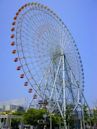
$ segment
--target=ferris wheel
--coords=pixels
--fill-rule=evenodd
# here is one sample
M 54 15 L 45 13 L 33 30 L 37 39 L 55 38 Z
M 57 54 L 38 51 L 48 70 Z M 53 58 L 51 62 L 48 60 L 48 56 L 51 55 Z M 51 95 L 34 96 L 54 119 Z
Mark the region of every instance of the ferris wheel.
M 84 76 L 82 63 L 80 55 L 78 49 L 72 36 L 70 32 L 66 26 L 58 16 L 51 10 L 48 7 L 38 3 L 29 3 L 24 5 L 19 9 L 14 18 L 14 22 L 12 23 L 12 27 L 11 32 L 12 30 L 11 40 L 12 38 L 11 46 L 15 46 L 16 48 L 12 51 L 13 55 L 17 53 L 17 57 L 14 60 L 14 62 L 20 62 L 20 65 L 15 69 L 20 70 L 24 72 L 20 75 L 20 79 L 26 77 L 27 81 L 24 84 L 24 86 L 31 86 L 30 90 L 29 88 L 29 93 L 30 93 L 34 90 L 36 94 L 35 93 L 34 98 L 37 98 L 37 95 L 44 101 L 47 106 L 47 107 L 50 112 L 59 111 L 64 121 L 65 127 L 66 125 L 65 115 L 66 109 L 66 105 L 72 104 L 73 106 L 73 111 L 77 110 L 78 104 L 79 106 L 82 102 L 82 96 L 84 88 Z

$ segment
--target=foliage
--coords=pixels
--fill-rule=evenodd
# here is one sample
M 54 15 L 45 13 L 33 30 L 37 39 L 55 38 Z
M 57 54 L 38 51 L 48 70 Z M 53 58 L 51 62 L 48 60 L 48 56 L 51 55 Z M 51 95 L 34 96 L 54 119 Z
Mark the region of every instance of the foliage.
M 19 128 L 19 124 L 23 121 L 22 120 L 21 118 L 23 117 L 23 115 L 25 112 L 24 108 L 21 107 L 17 109 L 17 111 L 10 113 L 13 115 L 20 116 L 22 117 L 20 118 L 12 118 L 11 121 L 11 125 L 12 129 L 18 129 Z
M 97 127 L 97 108 L 96 108 L 92 110 L 91 119 L 90 117 L 91 123 L 92 125 L 96 125 Z
M 71 104 L 67 105 L 66 110 L 66 121 L 68 126 L 69 124 L 69 127 L 73 127 L 74 125 L 74 121 L 75 117 L 73 111 L 73 106 L 74 105 Z
M 84 105 L 83 108 L 84 113 L 84 117 L 85 123 L 90 123 L 90 118 L 89 114 L 88 107 Z
M 19 128 L 20 120 L 21 119 L 16 118 L 15 119 L 11 119 L 11 125 L 12 129 L 18 129 Z
M 21 107 L 16 110 L 18 111 L 13 112 L 12 115 L 23 115 L 25 112 L 24 108 Z
M 52 123 L 55 125 L 59 124 L 61 117 L 56 114 L 55 114 L 51 116 L 52 118 Z
M 24 114 L 23 119 L 24 123 L 27 124 L 32 125 L 36 125 L 40 122 L 37 121 L 42 120 L 43 120 L 43 115 L 47 113 L 48 112 L 44 109 L 30 109 Z
M 12 115 L 16 115 L 21 116 L 26 112 L 24 111 L 15 111 L 17 112 L 13 112 Z

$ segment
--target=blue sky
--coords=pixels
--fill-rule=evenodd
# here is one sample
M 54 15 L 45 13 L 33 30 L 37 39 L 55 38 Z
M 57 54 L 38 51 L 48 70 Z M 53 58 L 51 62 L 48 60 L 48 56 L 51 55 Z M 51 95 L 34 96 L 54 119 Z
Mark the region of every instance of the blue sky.
M 94 105 L 97 100 L 97 75 L 96 77 L 97 69 L 97 35 L 96 37 L 97 31 L 97 1 L 95 0 L 59 0 L 61 1 L 55 0 L 35 0 L 35 2 L 43 3 L 43 4 L 48 6 L 61 18 L 68 28 L 72 34 L 75 40 L 80 52 L 84 68 L 85 78 L 85 96 L 87 100 L 90 105 Z M 11 54 L 12 48 L 10 45 L 11 39 L 10 41 L 10 37 L 11 31 L 10 33 L 11 25 L 12 21 L 13 23 L 13 18 L 18 9 L 24 4 L 28 2 L 33 2 L 33 0 L 0 0 L 0 102 L 3 101 L 12 99 L 25 97 L 29 97 L 29 94 L 27 93 L 27 89 L 23 87 L 23 83 L 26 79 L 19 79 L 19 74 L 22 72 L 18 72 L 14 69 L 16 68 L 16 64 L 13 62 L 14 56 Z

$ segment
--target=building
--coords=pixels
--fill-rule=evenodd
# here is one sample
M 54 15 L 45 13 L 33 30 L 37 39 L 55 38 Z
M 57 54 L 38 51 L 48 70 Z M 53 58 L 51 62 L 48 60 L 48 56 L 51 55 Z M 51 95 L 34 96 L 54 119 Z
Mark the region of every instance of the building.
M 25 99 L 16 99 L 14 100 L 7 101 L 5 102 L 1 102 L 0 105 L 0 112 L 13 111 L 17 111 L 18 109 L 22 109 L 26 108 L 26 104 Z

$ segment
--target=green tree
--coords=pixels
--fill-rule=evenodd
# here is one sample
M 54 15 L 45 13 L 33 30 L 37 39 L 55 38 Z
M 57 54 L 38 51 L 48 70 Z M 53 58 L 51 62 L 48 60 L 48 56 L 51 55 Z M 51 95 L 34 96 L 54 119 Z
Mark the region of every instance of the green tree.
M 84 115 L 84 119 L 85 123 L 89 124 L 90 122 L 90 117 L 88 109 L 88 107 L 84 105 L 83 107 Z
M 92 126 L 96 126 L 97 128 L 97 108 L 96 108 L 92 110 L 91 121 Z
M 40 124 L 38 123 L 40 122 L 38 121 L 43 120 L 43 115 L 47 113 L 48 112 L 44 109 L 29 109 L 23 116 L 23 120 L 25 124 L 34 125 Z
M 23 116 L 23 120 L 25 124 L 32 125 L 36 126 L 37 124 L 37 128 L 41 129 L 41 127 L 42 129 L 45 124 L 49 129 L 50 125 L 50 116 L 52 120 L 52 125 L 53 127 L 58 126 L 59 126 L 60 122 L 61 121 L 62 121 L 61 117 L 57 114 L 51 114 L 48 112 L 46 111 L 48 110 L 42 109 L 29 109 Z
M 12 129 L 18 129 L 19 127 L 19 125 L 22 121 L 23 116 L 25 112 L 24 108 L 20 107 L 17 109 L 17 111 L 10 113 L 13 115 L 17 116 L 17 118 L 12 118 L 11 121 L 11 125 Z M 21 118 L 18 118 L 19 117 Z
M 19 118 L 14 118 L 16 119 L 11 119 L 11 128 L 14 129 L 19 129 L 19 125 L 21 121 Z
M 75 117 L 74 119 L 73 105 L 72 104 L 68 104 L 70 105 L 67 105 L 66 110 L 66 121 L 67 125 L 69 128 L 73 128 L 74 126 L 74 121 Z

